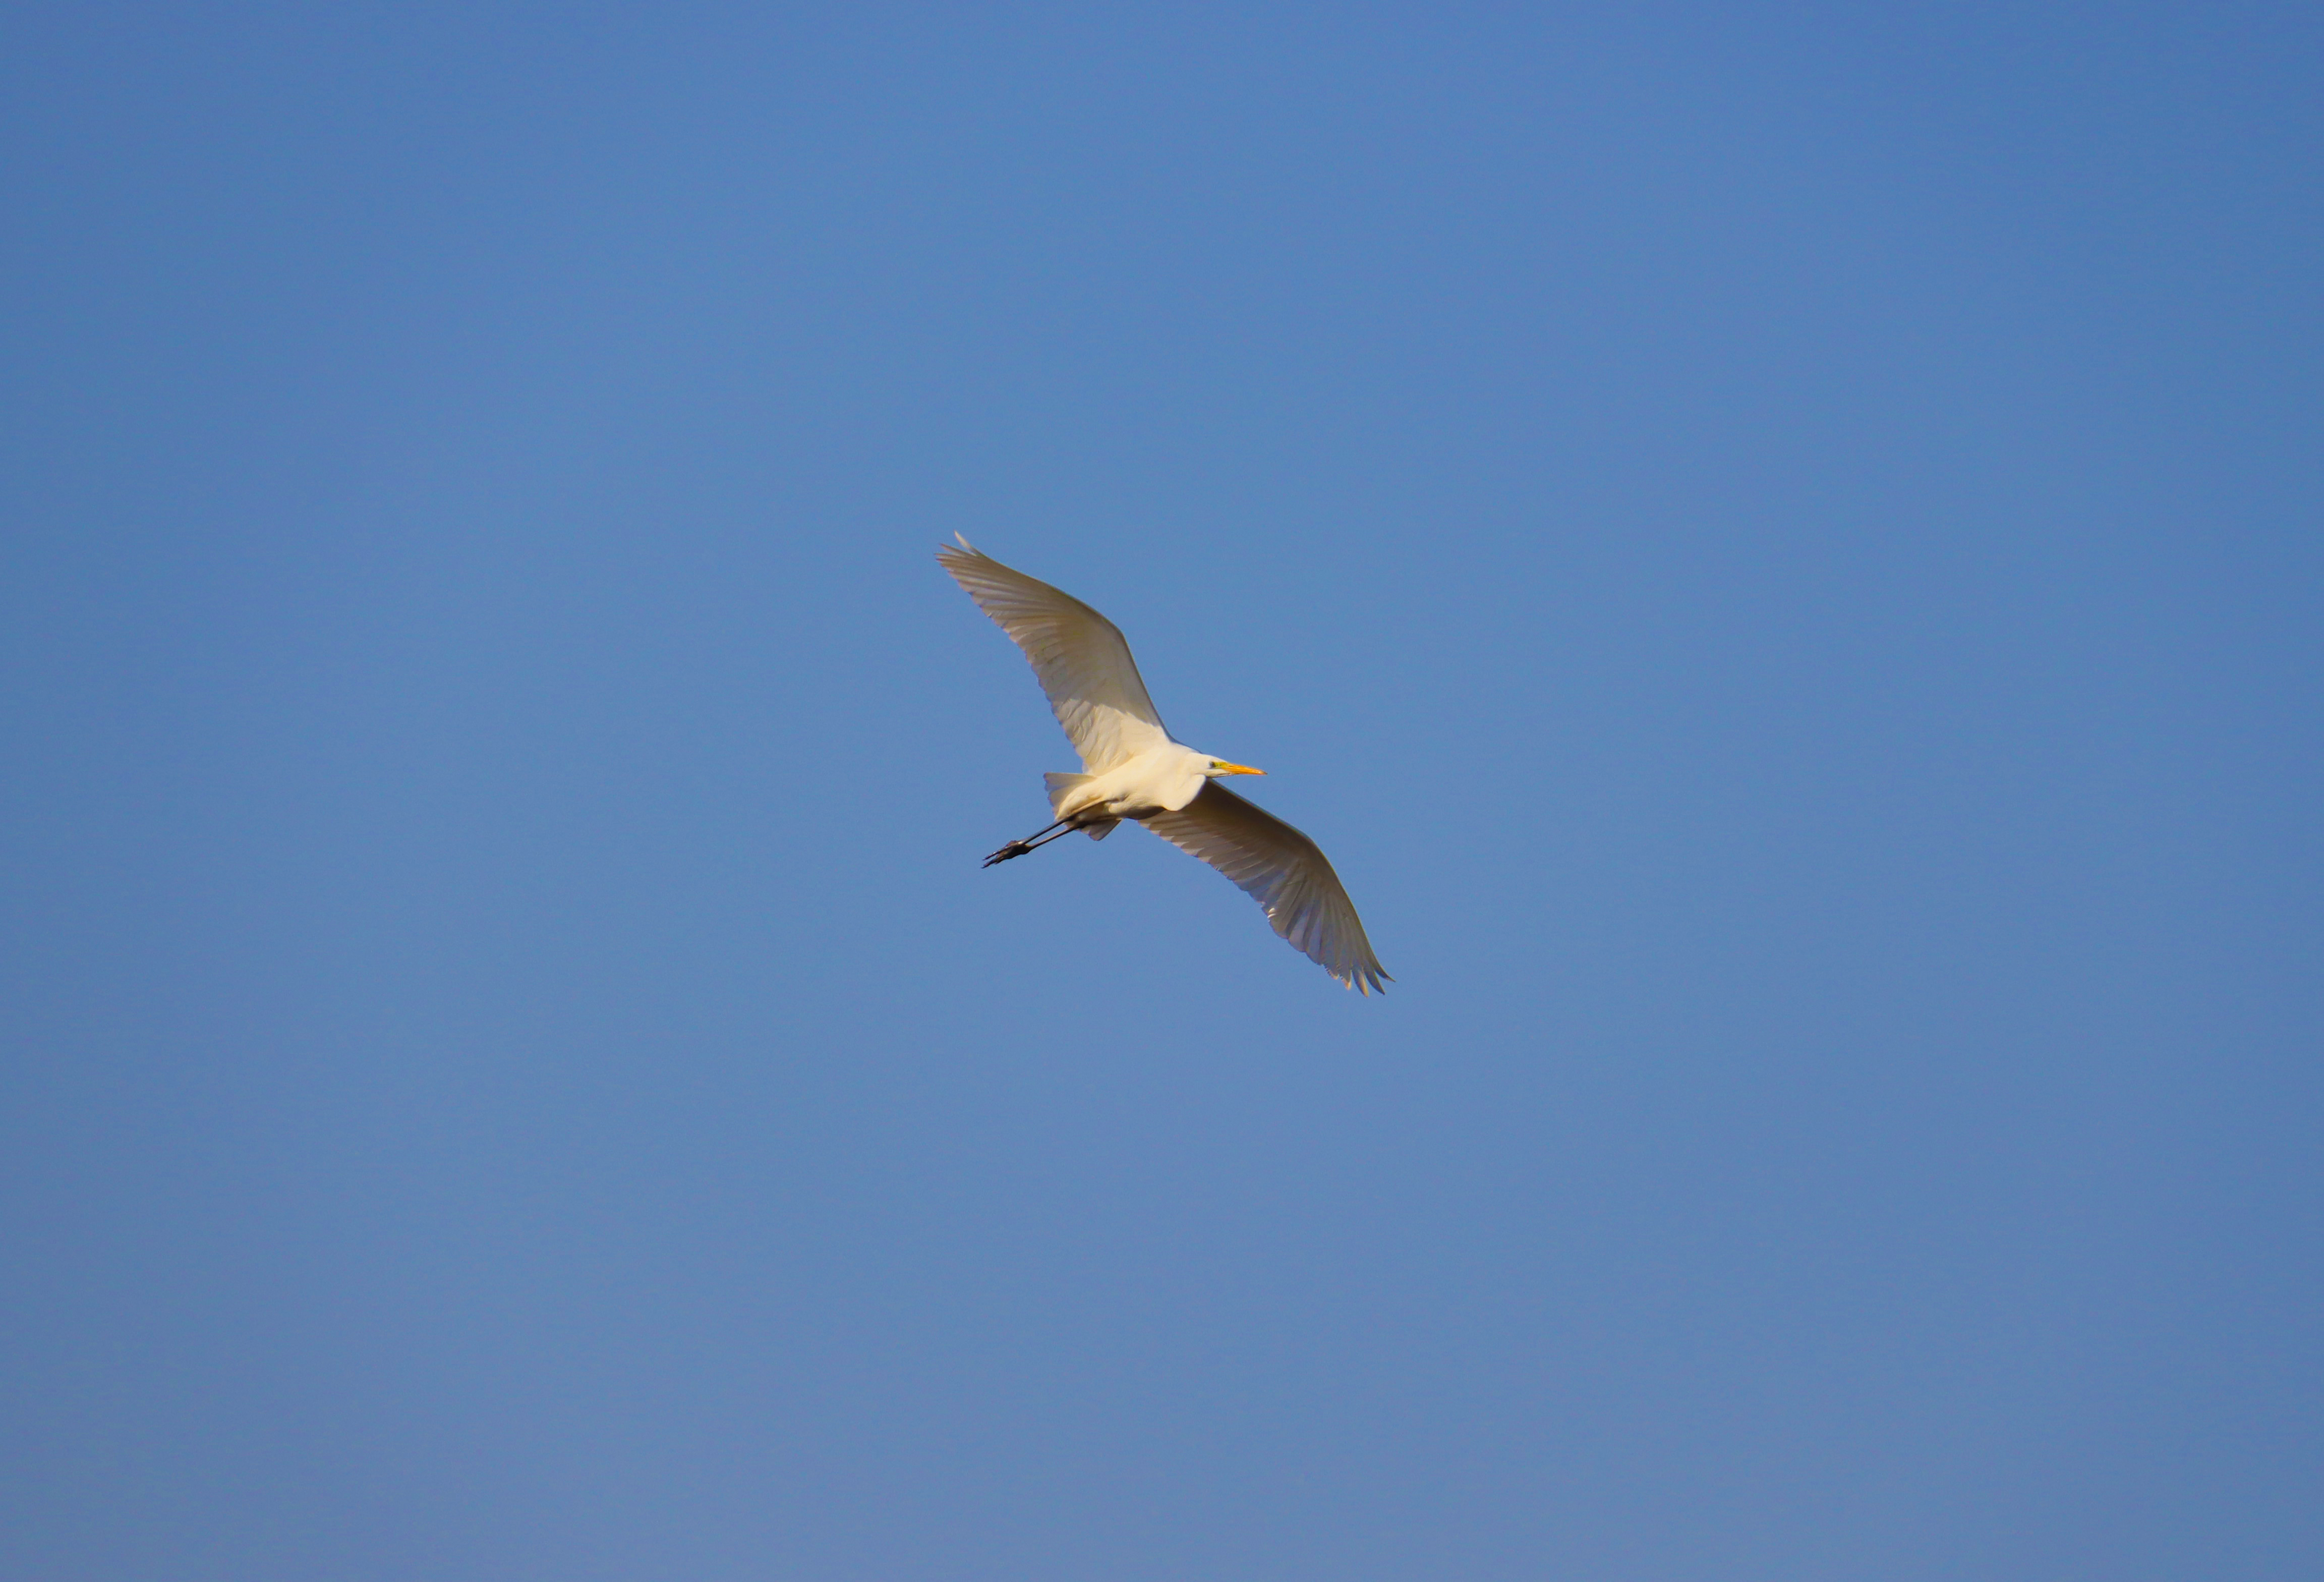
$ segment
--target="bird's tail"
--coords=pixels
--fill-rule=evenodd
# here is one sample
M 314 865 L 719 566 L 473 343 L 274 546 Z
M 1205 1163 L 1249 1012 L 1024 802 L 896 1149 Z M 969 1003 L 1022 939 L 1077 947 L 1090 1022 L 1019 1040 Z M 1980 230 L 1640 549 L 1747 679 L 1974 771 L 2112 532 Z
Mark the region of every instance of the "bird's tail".
M 1091 778 L 1088 774 L 1076 773 L 1050 772 L 1044 775 L 1053 812 L 1059 812 L 1063 802 L 1073 790 Z M 1102 840 L 1114 828 L 1119 820 L 1108 819 L 1078 826 L 1093 840 Z

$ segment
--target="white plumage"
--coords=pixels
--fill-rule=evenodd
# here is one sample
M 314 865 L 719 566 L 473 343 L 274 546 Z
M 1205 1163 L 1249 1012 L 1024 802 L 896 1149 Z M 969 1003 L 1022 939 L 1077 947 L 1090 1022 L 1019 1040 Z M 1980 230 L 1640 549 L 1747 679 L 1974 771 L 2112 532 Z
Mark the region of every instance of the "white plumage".
M 937 558 L 965 591 L 1023 649 L 1065 732 L 1084 762 L 1083 773 L 1047 775 L 1056 824 L 991 855 L 986 865 L 1015 858 L 1077 828 L 1101 839 L 1122 819 L 1133 819 L 1216 868 L 1260 903 L 1277 932 L 1347 985 L 1370 994 L 1386 980 L 1344 888 L 1314 841 L 1214 782 L 1218 776 L 1264 772 L 1186 748 L 1165 729 L 1119 628 L 1087 605 L 976 551 L 963 537 L 960 549 L 940 548 Z

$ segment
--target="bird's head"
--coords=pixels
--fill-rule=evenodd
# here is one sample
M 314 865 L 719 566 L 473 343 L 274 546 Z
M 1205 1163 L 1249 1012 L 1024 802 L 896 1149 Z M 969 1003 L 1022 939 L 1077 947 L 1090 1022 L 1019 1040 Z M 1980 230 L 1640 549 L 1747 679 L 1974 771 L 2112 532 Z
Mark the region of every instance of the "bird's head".
M 1206 758 L 1202 772 L 1208 778 L 1233 775 L 1263 775 L 1266 772 L 1259 769 L 1233 763 L 1214 758 Z

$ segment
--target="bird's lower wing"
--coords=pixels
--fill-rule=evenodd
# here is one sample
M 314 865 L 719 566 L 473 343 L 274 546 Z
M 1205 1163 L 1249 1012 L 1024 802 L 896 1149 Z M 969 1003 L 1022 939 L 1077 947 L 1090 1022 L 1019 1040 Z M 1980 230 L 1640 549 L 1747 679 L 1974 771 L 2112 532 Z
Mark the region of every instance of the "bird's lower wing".
M 1060 724 L 1092 773 L 1102 772 L 1170 739 L 1150 699 L 1123 636 L 1107 618 L 1076 599 L 976 551 L 963 540 L 961 549 L 939 549 L 938 560 L 978 605 L 1026 653 Z
M 1181 810 L 1149 815 L 1141 820 L 1148 829 L 1219 870 L 1261 904 L 1276 931 L 1345 985 L 1366 993 L 1379 990 L 1388 976 L 1380 969 L 1350 897 L 1319 847 L 1306 835 L 1212 781 Z

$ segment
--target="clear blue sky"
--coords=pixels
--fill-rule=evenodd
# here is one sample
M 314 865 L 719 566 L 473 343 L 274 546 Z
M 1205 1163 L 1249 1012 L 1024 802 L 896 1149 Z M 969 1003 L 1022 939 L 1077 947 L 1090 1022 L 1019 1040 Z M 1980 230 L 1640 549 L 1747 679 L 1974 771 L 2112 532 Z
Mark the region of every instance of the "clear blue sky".
M 623 1581 L 2237 1582 L 2324 1576 L 2324 1204 L 2319 702 L 2324 646 L 2324 12 L 2292 4 L 1427 6 L 19 5 L 1 21 L 0 754 L 0 1572 L 42 1582 Z M 979 857 L 1043 820 L 1040 772 L 1074 766 L 1022 662 L 930 558 L 954 532 L 1113 615 L 1181 737 L 1271 772 L 1252 793 L 1324 842 L 1398 983 L 1365 1003 L 1284 947 L 1231 885 L 1139 830 L 983 873 Z

